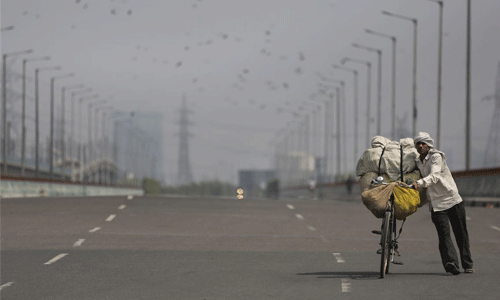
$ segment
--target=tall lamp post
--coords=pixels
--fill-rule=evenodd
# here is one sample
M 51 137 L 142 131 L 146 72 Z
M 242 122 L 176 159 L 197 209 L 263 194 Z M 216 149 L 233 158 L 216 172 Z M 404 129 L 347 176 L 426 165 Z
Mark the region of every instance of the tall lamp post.
M 470 153 L 471 131 L 471 85 L 470 81 L 471 75 L 471 0 L 467 0 L 467 26 L 466 61 L 466 170 L 470 170 Z
M 63 75 L 52 77 L 50 82 L 51 88 L 50 114 L 50 139 L 49 152 L 50 158 L 49 156 L 50 166 L 50 176 L 53 177 L 54 173 L 54 160 L 53 162 L 54 156 L 54 151 L 53 145 L 54 141 L 54 84 L 55 80 L 64 79 L 69 78 L 74 76 L 74 73 L 69 73 Z
M 373 31 L 374 30 L 365 29 L 366 33 L 386 38 L 392 40 L 392 115 L 391 120 L 392 118 L 391 132 L 392 140 L 396 140 L 396 44 L 397 40 L 395 36 L 391 36 L 386 34 Z
M 367 109 L 366 130 L 366 148 L 369 148 L 370 140 L 370 134 L 371 112 L 371 62 L 352 58 L 348 57 L 346 57 L 342 59 L 341 63 L 344 64 L 347 62 L 352 62 L 361 64 L 365 64 L 367 67 L 367 91 L 366 89 L 367 97 Z
M 38 80 L 40 71 L 41 72 L 48 71 L 57 71 L 61 70 L 61 66 L 57 66 L 53 67 L 49 67 L 37 68 L 35 70 L 35 173 L 37 178 L 39 175 L 39 80 Z
M 66 150 L 65 149 L 65 92 L 68 90 L 81 89 L 85 86 L 82 84 L 76 84 L 78 85 L 74 85 L 62 87 L 61 94 L 61 146 L 60 144 L 61 150 L 61 173 L 64 179 L 64 172 L 65 154 Z
M 353 47 L 377 53 L 378 59 L 378 75 L 377 102 L 377 135 L 381 135 L 381 113 L 382 99 L 381 95 L 382 77 L 382 67 L 381 69 L 382 61 L 382 50 L 362 45 L 355 43 L 352 44 Z
M 344 67 L 337 65 L 333 65 L 332 68 L 347 71 L 353 73 L 354 77 L 354 153 L 358 153 L 358 120 L 358 72 L 357 70 Z M 354 161 L 355 166 L 357 162 L 357 158 L 355 154 L 353 157 Z
M 414 30 L 413 39 L 413 48 L 414 46 L 413 53 L 413 111 L 412 115 L 413 120 L 412 125 L 412 136 L 415 137 L 416 135 L 417 120 L 418 116 L 417 97 L 417 35 L 418 21 L 416 18 L 412 18 L 400 15 L 385 11 L 382 11 L 382 14 L 393 17 L 412 22 Z
M 20 51 L 3 54 L 2 59 L 3 66 L 2 71 L 2 115 L 3 123 L 2 150 L 3 174 L 6 175 L 7 173 L 7 138 L 6 140 L 7 134 L 7 95 L 6 91 L 7 79 L 7 67 L 6 62 L 8 57 L 29 54 L 30 54 L 34 51 L 31 49 L 28 50 Z M 5 29 L 2 28 L 2 31 L 13 30 L 8 27 Z
M 84 154 L 83 149 L 82 128 L 82 102 L 84 101 L 97 99 L 98 98 L 98 94 L 94 94 L 96 95 L 85 96 L 80 98 L 79 101 L 79 140 L 78 138 L 79 146 L 79 176 L 80 182 L 84 183 L 84 172 L 83 167 L 84 169 L 83 158 Z
M 105 120 L 105 115 L 103 112 L 102 121 L 102 139 L 101 146 L 100 148 L 98 144 L 99 143 L 98 134 L 98 112 L 101 111 L 108 109 L 113 109 L 113 106 L 105 106 L 99 105 L 95 107 L 95 131 L 94 133 L 96 153 L 95 158 L 96 161 L 99 161 L 99 155 L 98 151 L 101 147 L 100 153 L 101 163 L 98 163 L 98 172 L 96 173 L 95 180 L 97 183 L 101 183 L 103 177 L 101 174 L 102 157 L 103 152 L 104 138 L 105 134 L 104 130 L 105 130 L 104 126 Z
M 89 152 L 88 159 L 88 164 L 91 168 L 92 164 L 93 157 L 92 138 L 92 107 L 98 105 L 102 104 L 107 102 L 106 98 L 98 101 L 91 103 L 88 104 L 88 147 L 89 149 L 88 154 Z M 95 182 L 95 172 L 93 176 L 92 174 L 92 182 Z M 89 182 L 90 180 L 90 173 L 89 175 Z
M 26 114 L 26 68 L 27 62 L 42 61 L 50 60 L 50 56 L 44 56 L 46 57 L 29 58 L 23 60 L 22 71 L 22 128 L 22 135 L 21 158 L 21 175 L 24 176 L 25 174 L 25 160 L 26 138 L 26 128 L 25 124 Z
M 85 89 L 80 91 L 76 91 L 71 93 L 71 121 L 70 136 L 69 155 L 71 162 L 71 181 L 75 181 L 76 176 L 75 175 L 75 166 L 76 160 L 73 155 L 75 135 L 74 134 L 74 127 L 75 123 L 74 112 L 74 97 L 78 95 L 81 95 L 92 92 L 94 90 L 91 88 L 87 88 Z
M 443 28 L 443 10 L 444 2 L 441 0 L 427 0 L 436 3 L 439 5 L 439 22 L 438 45 L 438 81 L 437 86 L 438 84 L 437 91 L 437 133 L 436 148 L 440 150 L 441 142 L 441 124 L 442 94 L 442 50 Z

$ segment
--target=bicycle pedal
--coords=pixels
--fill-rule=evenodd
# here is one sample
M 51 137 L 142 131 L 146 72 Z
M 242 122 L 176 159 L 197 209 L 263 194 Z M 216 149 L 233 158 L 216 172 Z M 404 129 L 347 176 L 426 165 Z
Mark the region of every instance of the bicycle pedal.
M 404 265 L 404 262 L 402 261 L 392 261 L 393 264 L 402 265 Z
M 381 231 L 377 230 L 372 230 L 372 233 L 375 234 L 381 235 L 383 233 Z

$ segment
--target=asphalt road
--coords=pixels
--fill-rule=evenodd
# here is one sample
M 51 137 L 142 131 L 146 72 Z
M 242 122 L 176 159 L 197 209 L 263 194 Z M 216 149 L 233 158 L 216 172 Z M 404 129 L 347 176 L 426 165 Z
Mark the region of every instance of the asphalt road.
M 382 299 L 500 299 L 500 208 L 466 207 L 472 254 L 476 273 L 453 276 L 445 273 L 439 257 L 437 235 L 426 206 L 408 218 L 399 242 L 404 265 L 391 265 L 390 274 L 384 279 L 379 279 L 379 236 L 373 235 L 370 230 L 380 228 L 381 220 L 377 219 L 358 201 L 274 201 L 201 198 L 135 197 L 97 197 L 93 198 L 41 198 L 1 200 L 1 267 L 0 290 L 1 299 L 69 300 L 162 299 Z

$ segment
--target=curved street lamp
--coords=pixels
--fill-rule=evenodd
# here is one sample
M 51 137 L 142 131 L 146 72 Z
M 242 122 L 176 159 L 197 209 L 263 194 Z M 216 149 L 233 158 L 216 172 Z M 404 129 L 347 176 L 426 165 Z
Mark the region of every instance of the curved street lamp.
M 55 80 L 64 79 L 72 77 L 74 77 L 74 73 L 70 73 L 62 75 L 53 77 L 52 77 L 50 82 L 51 90 L 50 111 L 50 141 L 49 152 L 50 158 L 49 156 L 50 166 L 50 176 L 53 177 L 54 169 L 54 160 L 53 162 L 54 154 L 53 142 L 54 138 L 54 84 Z
M 35 158 L 35 172 L 37 178 L 39 175 L 39 80 L 38 80 L 40 71 L 41 72 L 50 71 L 58 71 L 62 69 L 60 66 L 50 67 L 36 68 L 35 71 L 35 153 L 36 151 Z
M 51 59 L 49 55 L 44 57 L 40 57 L 24 59 L 22 65 L 22 122 L 22 135 L 21 158 L 21 176 L 25 176 L 25 159 L 26 139 L 26 128 L 25 124 L 26 114 L 26 68 L 27 62 L 42 61 L 46 61 Z
M 351 45 L 356 48 L 365 50 L 370 52 L 374 52 L 377 53 L 378 59 L 378 78 L 377 105 L 377 135 L 381 135 L 381 115 L 382 99 L 381 95 L 382 79 L 382 68 L 381 70 L 382 62 L 382 50 L 379 49 L 366 46 L 355 43 Z
M 364 29 L 366 33 L 392 40 L 392 118 L 391 116 L 392 121 L 391 130 L 392 140 L 396 140 L 396 44 L 397 40 L 395 36 L 393 36 L 367 29 Z
M 352 62 L 366 65 L 367 67 L 367 92 L 366 90 L 367 96 L 367 109 L 366 130 L 366 147 L 368 150 L 370 143 L 370 134 L 371 112 L 371 62 L 363 60 L 351 58 L 349 57 L 345 57 L 341 62 L 343 65 L 347 62 Z
M 3 174 L 6 175 L 7 173 L 7 139 L 6 141 L 7 133 L 7 95 L 6 91 L 7 79 L 7 66 L 6 62 L 8 57 L 21 55 L 28 54 L 32 53 L 34 51 L 31 49 L 27 50 L 8 53 L 2 55 L 2 61 L 3 65 L 2 70 L 2 115 L 3 123 L 2 121 L 3 129 L 2 141 L 3 143 L 2 150 Z M 9 30 L 13 30 L 13 25 L 12 28 L 8 27 L 1 31 Z

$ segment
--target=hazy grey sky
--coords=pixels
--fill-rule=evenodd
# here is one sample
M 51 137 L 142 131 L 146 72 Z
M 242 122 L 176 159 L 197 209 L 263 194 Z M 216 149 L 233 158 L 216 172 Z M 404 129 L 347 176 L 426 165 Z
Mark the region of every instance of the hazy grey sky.
M 276 114 L 279 107 L 294 109 L 317 90 L 317 72 L 347 81 L 346 99 L 352 99 L 352 74 L 332 70 L 331 65 L 340 61 L 345 55 L 373 61 L 372 113 L 375 111 L 376 87 L 376 55 L 350 46 L 354 42 L 383 49 L 383 107 L 382 128 L 384 136 L 390 137 L 391 41 L 364 33 L 365 28 L 397 36 L 397 96 L 399 117 L 411 111 L 412 25 L 408 22 L 382 15 L 380 11 L 385 10 L 419 19 L 418 75 L 419 131 L 426 131 L 435 137 L 436 131 L 437 48 L 438 5 L 427 0 L 319 0 L 315 1 L 275 0 L 240 1 L 236 0 L 80 0 L 3 0 L 1 4 L 1 27 L 15 25 L 15 30 L 2 33 L 2 53 L 32 48 L 36 51 L 32 56 L 52 55 L 52 62 L 32 64 L 27 68 L 32 75 L 35 66 L 61 65 L 65 71 L 43 75 L 41 99 L 48 101 L 48 79 L 54 75 L 72 71 L 78 76 L 58 83 L 59 86 L 82 82 L 92 87 L 102 96 L 114 96 L 113 104 L 121 109 L 160 112 L 164 114 L 164 171 L 168 179 L 176 178 L 178 151 L 177 122 L 182 93 L 186 94 L 192 114 L 190 157 L 195 180 L 212 178 L 217 175 L 226 181 L 239 168 L 269 168 L 272 155 L 271 142 L 276 131 L 284 127 L 294 117 L 288 113 Z M 452 170 L 464 169 L 465 164 L 465 102 L 466 0 L 446 0 L 444 20 L 443 87 L 443 150 L 447 152 Z M 495 103 L 480 100 L 485 96 L 494 93 L 495 78 L 500 57 L 500 0 L 475 0 L 472 4 L 472 114 L 473 168 L 481 164 Z M 360 71 L 359 91 L 360 107 L 360 154 L 365 148 L 366 67 L 349 63 Z M 352 102 L 347 103 L 348 146 L 353 145 L 352 106 Z M 14 61 L 12 68 L 21 71 L 21 63 L 20 59 Z M 33 95 L 33 82 L 28 83 L 28 94 Z M 351 155 L 348 159 L 348 168 L 354 169 Z M 42 113 L 48 116 L 48 105 L 44 105 Z M 21 110 L 20 102 L 15 105 L 16 110 Z

